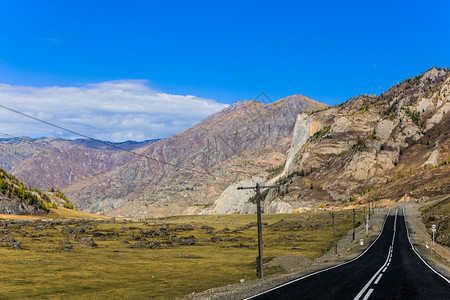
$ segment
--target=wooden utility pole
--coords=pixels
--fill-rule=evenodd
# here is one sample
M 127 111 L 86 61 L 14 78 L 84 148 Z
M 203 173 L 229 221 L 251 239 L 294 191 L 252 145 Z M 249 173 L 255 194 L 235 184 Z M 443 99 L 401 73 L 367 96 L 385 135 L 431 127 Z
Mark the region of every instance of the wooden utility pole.
M 355 209 L 353 209 L 353 239 L 352 239 L 354 242 L 355 238 Z
M 331 213 L 332 218 L 333 234 L 333 239 L 335 251 L 335 255 L 337 255 L 337 247 L 335 233 L 335 226 L 334 213 Z
M 263 276 L 263 249 L 262 232 L 261 209 L 261 196 L 260 189 L 263 188 L 279 188 L 279 186 L 260 186 L 258 182 L 255 187 L 238 187 L 237 190 L 251 189 L 255 190 L 256 194 L 257 214 L 257 219 L 258 241 L 258 257 L 256 258 L 257 268 L 257 278 L 262 278 Z

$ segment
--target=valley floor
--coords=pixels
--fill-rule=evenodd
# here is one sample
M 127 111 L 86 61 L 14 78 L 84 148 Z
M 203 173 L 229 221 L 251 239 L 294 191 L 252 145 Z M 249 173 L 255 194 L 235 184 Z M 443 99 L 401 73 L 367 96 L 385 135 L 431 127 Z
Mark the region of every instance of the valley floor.
M 174 299 L 216 287 L 255 279 L 256 234 L 255 215 L 226 215 L 180 216 L 148 220 L 144 223 L 121 220 L 94 218 L 73 219 L 74 212 L 66 210 L 52 210 L 52 219 L 29 217 L 25 219 L 13 219 L 7 216 L 0 220 L 0 299 L 56 298 L 73 299 L 121 298 L 136 299 L 146 298 L 159 299 Z M 330 212 L 312 212 L 299 214 L 264 214 L 264 261 L 287 255 L 303 256 L 307 261 L 320 257 L 332 247 L 333 239 Z M 336 212 L 336 239 L 341 239 L 352 226 L 352 211 Z M 277 266 L 265 268 L 266 276 L 286 273 L 284 268 Z M 357 222 L 363 222 L 362 212 L 356 215 Z M 67 214 L 68 218 L 54 218 L 62 213 Z
M 255 215 L 222 215 L 178 216 L 148 220 L 144 222 L 110 219 L 63 209 L 51 211 L 47 218 L 31 216 L 0 216 L 0 299 L 56 298 L 75 299 L 119 298 L 136 299 L 144 298 L 161 299 L 173 299 L 183 297 L 205 299 L 240 299 L 300 276 L 347 260 L 358 255 L 379 233 L 387 210 L 382 209 L 371 216 L 368 236 L 364 230 L 362 211 L 358 211 L 356 218 L 357 225 L 355 242 L 352 238 L 352 210 L 335 211 L 336 235 L 338 241 L 338 255 L 334 255 L 331 215 L 329 211 L 313 212 L 297 214 L 263 214 L 264 227 L 263 231 L 265 267 L 265 280 L 255 280 L 256 235 Z M 448 249 L 437 245 L 427 249 L 423 246 L 426 241 L 431 245 L 431 241 L 417 211 L 418 205 L 406 203 L 406 208 L 412 240 L 420 252 L 436 260 L 435 266 L 447 263 L 447 267 L 440 267 L 439 271 L 448 276 Z M 359 245 L 362 238 L 364 245 Z

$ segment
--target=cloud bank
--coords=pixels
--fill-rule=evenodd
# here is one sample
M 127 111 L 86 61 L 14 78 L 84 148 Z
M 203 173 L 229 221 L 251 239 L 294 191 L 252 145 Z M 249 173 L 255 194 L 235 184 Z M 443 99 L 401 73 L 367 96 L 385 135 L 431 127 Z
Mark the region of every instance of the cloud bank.
M 91 84 L 87 84 L 77 87 L 31 87 L 0 84 L 0 103 L 6 106 L 35 117 L 98 139 L 118 142 L 128 140 L 142 141 L 148 139 L 168 137 L 193 125 L 208 116 L 222 109 L 228 105 L 211 100 L 188 95 L 176 95 L 154 91 L 148 87 L 145 80 L 122 80 Z M 0 132 L 16 136 L 79 138 L 71 134 L 0 108 Z

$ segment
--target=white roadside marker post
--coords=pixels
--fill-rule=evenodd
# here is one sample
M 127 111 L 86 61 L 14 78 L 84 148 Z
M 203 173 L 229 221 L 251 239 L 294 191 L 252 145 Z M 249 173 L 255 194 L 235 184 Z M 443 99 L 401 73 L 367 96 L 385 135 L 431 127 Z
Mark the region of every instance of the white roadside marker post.
M 435 243 L 435 238 L 436 226 L 434 223 L 432 226 L 432 240 L 434 246 Z
M 366 222 L 365 226 L 366 230 L 366 236 L 368 236 L 369 222 L 369 215 L 366 215 Z

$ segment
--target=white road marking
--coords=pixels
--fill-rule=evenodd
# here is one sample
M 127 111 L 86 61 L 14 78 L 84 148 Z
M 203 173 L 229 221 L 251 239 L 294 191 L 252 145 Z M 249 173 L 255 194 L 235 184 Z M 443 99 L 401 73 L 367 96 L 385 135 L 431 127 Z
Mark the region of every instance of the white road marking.
M 375 280 L 374 284 L 378 284 L 378 283 L 381 278 L 383 274 L 379 274 L 378 278 Z
M 372 247 L 382 234 L 384 229 L 384 227 L 390 212 L 390 209 L 389 209 L 384 220 L 380 233 L 376 239 L 371 243 L 365 251 L 358 256 L 353 259 L 337 265 L 321 270 L 318 271 L 304 276 L 285 283 L 260 293 L 244 299 L 244 300 L 248 300 L 259 296 L 269 292 L 285 286 L 309 277 L 319 273 L 327 271 L 338 267 L 352 262 L 358 259 L 362 256 Z
M 363 300 L 367 300 L 370 296 L 374 289 L 370 288 L 372 289 L 369 289 L 369 290 L 363 299 Z
M 384 273 L 386 271 L 387 267 L 387 266 L 383 269 L 382 273 Z
M 371 284 L 375 279 L 384 267 L 389 266 L 389 265 L 388 261 L 390 257 L 390 252 L 389 250 L 387 258 L 385 262 L 380 268 L 366 284 L 362 289 L 356 296 L 354 299 L 355 300 L 359 300 L 363 294 L 364 294 Z M 396 234 L 395 228 L 397 219 L 398 209 L 396 209 L 396 213 L 394 223 L 393 237 L 391 246 L 393 249 L 394 238 L 395 240 L 395 232 Z M 362 299 L 367 299 L 371 292 L 369 291 L 365 297 Z

